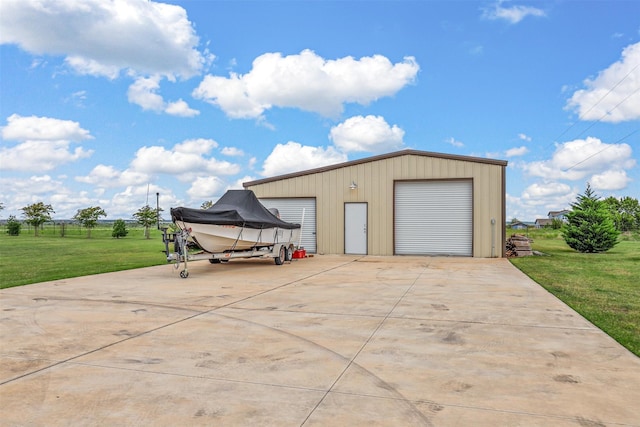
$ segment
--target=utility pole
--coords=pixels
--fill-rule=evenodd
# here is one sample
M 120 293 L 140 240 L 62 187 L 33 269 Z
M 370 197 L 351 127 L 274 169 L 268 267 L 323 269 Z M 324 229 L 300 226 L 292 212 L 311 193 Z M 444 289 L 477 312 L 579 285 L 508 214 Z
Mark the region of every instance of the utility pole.
M 159 214 L 160 210 L 159 205 L 159 192 L 156 192 L 156 209 L 157 225 L 157 229 L 160 230 L 160 218 Z

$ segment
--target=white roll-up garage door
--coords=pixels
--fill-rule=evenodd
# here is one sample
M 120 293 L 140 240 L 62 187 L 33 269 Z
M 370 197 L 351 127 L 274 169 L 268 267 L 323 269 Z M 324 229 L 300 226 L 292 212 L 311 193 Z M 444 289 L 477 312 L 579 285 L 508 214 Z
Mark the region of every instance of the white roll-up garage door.
M 441 255 L 472 256 L 472 215 L 472 180 L 454 180 L 452 181 L 421 181 L 399 182 L 395 183 L 395 253 L 399 255 Z
M 282 219 L 288 222 L 298 223 L 302 224 L 302 229 L 300 246 L 304 247 L 307 253 L 316 253 L 316 200 L 313 198 L 260 198 L 259 200 L 266 208 L 277 208 Z M 302 218 L 303 214 L 304 209 L 304 219 Z

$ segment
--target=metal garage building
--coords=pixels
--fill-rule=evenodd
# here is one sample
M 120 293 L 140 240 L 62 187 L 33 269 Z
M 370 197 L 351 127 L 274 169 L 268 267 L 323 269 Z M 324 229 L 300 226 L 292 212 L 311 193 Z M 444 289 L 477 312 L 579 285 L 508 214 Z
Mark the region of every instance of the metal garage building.
M 264 205 L 278 208 L 284 220 L 303 223 L 301 245 L 310 253 L 389 255 L 440 255 L 486 257 L 504 257 L 505 225 L 505 199 L 506 161 L 410 150 L 396 152 L 305 171 L 244 183 L 245 188 L 253 190 Z

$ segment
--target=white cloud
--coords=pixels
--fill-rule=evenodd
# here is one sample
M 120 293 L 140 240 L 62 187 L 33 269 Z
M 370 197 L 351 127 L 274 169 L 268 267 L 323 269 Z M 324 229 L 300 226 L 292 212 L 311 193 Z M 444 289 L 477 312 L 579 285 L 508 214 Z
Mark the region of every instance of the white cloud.
M 509 149 L 505 151 L 505 155 L 506 157 L 510 157 L 521 156 L 526 154 L 530 151 L 529 150 L 526 146 L 522 146 L 520 147 L 516 147 Z
M 192 117 L 200 114 L 199 110 L 191 109 L 186 102 L 180 99 L 174 102 L 170 102 L 166 105 L 165 112 L 171 115 L 183 117 Z
M 65 102 L 69 102 L 80 108 L 84 108 L 85 106 L 85 102 L 87 99 L 87 91 L 85 90 L 80 90 L 82 91 L 77 91 L 73 93 L 68 97 L 65 100 Z
M 93 150 L 86 150 L 81 147 L 71 148 L 71 142 L 93 138 L 88 131 L 80 127 L 79 123 L 73 121 L 34 116 L 24 117 L 14 114 L 7 119 L 8 124 L 2 128 L 2 139 L 7 140 L 23 141 L 12 147 L 1 147 L 0 156 L 3 170 L 22 171 L 36 171 L 40 172 L 52 170 L 60 166 L 92 155 Z
M 532 138 L 523 133 L 519 133 L 518 136 L 519 139 L 524 141 L 531 142 Z
M 295 108 L 318 113 L 327 116 L 334 116 L 342 112 L 344 103 L 358 103 L 364 106 L 382 97 L 393 95 L 405 86 L 415 80 L 419 67 L 413 57 L 405 57 L 402 63 L 392 64 L 386 57 L 379 55 L 357 59 L 346 57 L 334 60 L 326 60 L 310 50 L 303 50 L 300 54 L 283 57 L 281 53 L 265 53 L 254 60 L 252 70 L 243 76 L 232 72 L 228 78 L 208 74 L 191 95 L 219 107 L 231 118 L 259 118 L 265 111 L 274 107 Z
M 149 174 L 137 172 L 127 169 L 123 171 L 118 170 L 111 166 L 99 164 L 86 176 L 79 176 L 75 178 L 76 181 L 88 184 L 94 185 L 99 188 L 110 188 L 144 184 L 149 182 L 151 178 Z
M 48 63 L 47 61 L 41 58 L 34 58 L 32 61 L 30 66 L 29 69 L 37 69 L 37 68 L 46 66 Z M 0 37 L 2 37 L 1 35 L 0 33 Z M 1 4 L 0 6 L 1 8 Z
M 239 149 L 235 147 L 224 147 L 220 150 L 223 155 L 235 157 L 243 156 L 244 154 L 243 150 Z
M 566 108 L 574 111 L 579 114 L 580 120 L 594 120 L 615 123 L 640 119 L 640 42 L 625 48 L 622 53 L 622 58 L 601 72 L 593 79 L 585 79 L 584 84 L 587 88 L 576 91 L 568 101 Z
M 229 162 L 216 160 L 215 158 L 208 156 L 212 149 L 217 147 L 217 143 L 213 140 L 203 139 L 185 141 L 168 150 L 160 146 L 145 146 L 138 149 L 130 166 L 132 171 L 150 174 L 166 174 L 173 175 L 181 181 L 189 181 L 204 173 L 218 175 L 230 175 L 238 173 L 240 169 L 238 165 Z
M 340 153 L 332 147 L 325 149 L 321 147 L 304 146 L 296 142 L 290 141 L 285 144 L 277 144 L 265 161 L 261 175 L 269 177 L 303 170 L 315 168 L 347 161 L 347 157 L 344 153 Z
M 50 203 L 56 212 L 56 218 L 67 219 L 71 218 L 76 214 L 78 210 L 88 206 L 93 206 L 97 205 L 105 208 L 104 200 L 101 200 L 95 197 L 91 197 L 87 192 L 83 191 L 79 192 L 68 188 L 64 188 L 57 191 L 49 197 L 48 203 Z
M 3 0 L 0 4 L 0 44 L 15 44 L 32 54 L 64 55 L 68 65 L 81 73 L 115 78 L 121 69 L 133 69 L 140 73 L 165 75 L 170 78 L 177 76 L 187 78 L 199 73 L 206 62 L 211 58 L 197 50 L 199 40 L 185 10 L 179 6 L 144 0 L 114 0 L 110 1 L 96 0 L 70 1 L 48 0 Z
M 192 200 L 196 200 L 200 199 L 203 201 L 217 199 L 224 191 L 226 183 L 220 179 L 214 176 L 209 176 L 205 177 L 197 177 L 191 186 L 187 191 L 187 193 Z
M 534 183 L 525 189 L 522 194 L 523 199 L 539 203 L 548 203 L 549 198 L 555 198 L 559 197 L 563 199 L 570 195 L 572 190 L 570 186 L 563 183 L 551 181 L 551 182 Z
M 2 187 L 4 191 L 8 193 L 10 192 L 18 194 L 28 194 L 29 196 L 45 194 L 56 191 L 62 187 L 62 181 L 55 179 L 48 175 L 39 175 L 26 178 L 0 178 L 0 187 Z
M 146 192 L 147 185 L 155 180 L 154 175 L 161 174 L 171 175 L 180 181 L 193 183 L 187 193 L 193 199 L 202 198 L 219 187 L 223 188 L 225 184 L 217 175 L 228 175 L 238 173 L 240 169 L 238 165 L 209 157 L 212 150 L 218 147 L 218 143 L 211 139 L 196 139 L 186 140 L 169 149 L 160 146 L 142 147 L 136 153 L 128 169 L 120 170 L 108 165 L 98 165 L 86 176 L 75 177 L 76 181 L 93 185 L 99 188 L 106 188 L 127 187 L 124 191 L 116 194 L 111 202 L 121 213 L 125 209 L 135 208 L 133 212 L 143 205 L 133 201 Z M 175 197 L 171 196 L 172 204 L 176 202 Z
M 248 93 L 245 83 L 240 76 L 232 72 L 228 79 L 223 77 L 207 75 L 197 88 L 192 92 L 192 96 L 198 99 L 202 99 L 214 105 L 218 106 L 224 111 L 226 115 L 232 118 L 257 118 L 261 116 L 265 109 L 271 108 L 270 104 L 261 104 L 252 98 Z
M 464 143 L 455 139 L 452 137 L 449 138 L 444 141 L 451 145 L 458 148 L 463 147 L 464 147 Z
M 546 16 L 545 10 L 529 6 L 515 5 L 508 7 L 503 7 L 504 0 L 499 0 L 490 7 L 484 8 L 482 16 L 484 18 L 492 20 L 496 20 L 500 19 L 505 20 L 512 24 L 515 24 L 521 21 L 528 16 L 542 17 Z
M 140 77 L 128 88 L 128 98 L 129 102 L 139 105 L 145 110 L 149 110 L 157 112 L 164 112 L 171 115 L 185 117 L 192 117 L 201 113 L 200 112 L 190 108 L 186 102 L 181 99 L 177 101 L 168 103 L 164 101 L 163 97 L 157 93 L 160 88 L 160 83 L 161 77 L 158 75 L 148 77 Z
M 120 72 L 120 66 L 102 64 L 95 60 L 74 56 L 69 57 L 65 58 L 65 63 L 79 74 L 104 77 L 113 80 L 119 76 Z
M 146 78 L 142 77 L 137 79 L 128 89 L 128 98 L 129 102 L 139 105 L 145 110 L 150 110 L 160 112 L 164 110 L 165 104 L 162 96 L 156 93 L 156 92 L 160 87 L 159 83 L 160 77 L 158 75 Z
M 336 147 L 347 153 L 352 152 L 370 152 L 377 153 L 395 150 L 403 146 L 403 141 L 404 131 L 396 125 L 390 126 L 383 117 L 379 116 L 368 115 L 367 117 L 359 116 L 352 117 L 339 124 L 331 129 L 329 137 L 332 140 Z
M 607 171 L 620 171 L 633 168 L 636 164 L 632 156 L 632 148 L 627 144 L 607 144 L 595 137 L 589 137 L 583 140 L 575 140 L 556 145 L 556 150 L 550 160 L 532 162 L 524 165 L 523 169 L 530 175 L 555 180 L 559 179 L 576 180 L 582 180 L 596 174 L 601 174 Z
M 2 139 L 9 140 L 23 141 L 28 140 L 51 141 L 55 140 L 78 141 L 93 138 L 88 131 L 80 127 L 79 123 L 77 122 L 46 117 L 40 117 L 34 116 L 24 117 L 17 114 L 13 114 L 7 118 L 7 126 L 2 127 Z
M 631 181 L 624 170 L 609 170 L 602 173 L 593 175 L 590 180 L 590 183 L 594 190 L 605 190 L 612 191 L 624 189 Z
M 70 141 L 27 141 L 11 148 L 2 148 L 0 151 L 0 157 L 3 170 L 22 171 L 50 171 L 62 165 L 76 161 L 80 159 L 89 157 L 93 154 L 93 150 L 86 150 L 81 147 L 76 147 L 75 150 L 70 150 Z
M 196 139 L 189 139 L 175 145 L 174 150 L 178 152 L 192 154 L 196 154 L 201 155 L 205 154 L 210 153 L 212 149 L 217 148 L 219 144 L 215 140 L 202 138 L 198 138 Z

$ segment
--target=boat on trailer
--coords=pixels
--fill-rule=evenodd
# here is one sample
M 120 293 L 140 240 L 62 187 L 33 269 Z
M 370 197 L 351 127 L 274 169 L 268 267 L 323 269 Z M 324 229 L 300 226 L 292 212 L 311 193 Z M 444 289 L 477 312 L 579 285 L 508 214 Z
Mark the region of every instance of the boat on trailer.
M 197 209 L 185 207 L 170 208 L 171 218 L 180 231 L 176 233 L 164 233 L 165 247 L 168 261 L 175 261 L 177 269 L 182 261 L 186 267 L 180 274 L 184 279 L 189 275 L 186 266 L 188 260 L 209 259 L 211 264 L 235 258 L 268 257 L 274 258 L 276 264 L 280 265 L 285 261 L 290 261 L 295 248 L 300 239 L 301 225 L 281 220 L 278 216 L 262 205 L 251 190 L 228 190 L 214 205 L 206 209 Z M 198 246 L 204 253 L 190 255 L 187 250 L 189 241 Z M 169 242 L 174 242 L 174 253 L 169 252 Z

